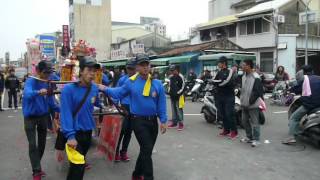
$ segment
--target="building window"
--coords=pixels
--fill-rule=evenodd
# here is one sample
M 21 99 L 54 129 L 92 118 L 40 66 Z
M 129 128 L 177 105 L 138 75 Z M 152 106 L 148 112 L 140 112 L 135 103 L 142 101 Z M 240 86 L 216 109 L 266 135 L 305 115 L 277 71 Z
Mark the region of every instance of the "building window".
M 260 55 L 260 65 L 261 65 L 260 67 L 262 72 L 273 72 L 273 63 L 274 53 L 272 52 L 261 52 Z
M 262 31 L 265 32 L 270 32 L 270 23 L 264 19 L 262 21 Z
M 73 4 L 73 0 L 69 0 L 69 6 L 72 6 Z
M 91 5 L 91 0 L 86 0 L 86 4 Z
M 254 20 L 255 24 L 255 34 L 262 33 L 262 19 L 260 18 L 258 19 L 256 19 Z
M 236 37 L 236 24 L 232 24 L 234 25 L 231 25 L 227 27 L 228 29 L 228 36 L 231 37 Z
M 248 20 L 247 23 L 247 33 L 248 35 L 253 34 L 254 34 L 254 20 Z
M 246 35 L 247 33 L 247 24 L 246 23 L 248 22 L 244 21 L 242 22 L 240 22 L 240 35 Z

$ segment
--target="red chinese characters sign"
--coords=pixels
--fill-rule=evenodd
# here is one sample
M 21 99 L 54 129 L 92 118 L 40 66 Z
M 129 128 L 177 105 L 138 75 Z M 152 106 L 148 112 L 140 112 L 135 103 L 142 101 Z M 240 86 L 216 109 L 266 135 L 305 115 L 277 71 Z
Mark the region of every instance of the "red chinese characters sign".
M 99 136 L 99 140 L 98 151 L 103 152 L 101 153 L 106 154 L 107 158 L 112 162 L 114 161 L 116 153 L 116 149 L 120 135 L 122 127 L 123 116 L 119 115 L 105 115 L 102 122 L 101 127 L 100 135 Z
M 70 40 L 69 33 L 69 29 L 68 25 L 63 25 L 63 45 L 64 51 L 68 51 L 70 48 Z

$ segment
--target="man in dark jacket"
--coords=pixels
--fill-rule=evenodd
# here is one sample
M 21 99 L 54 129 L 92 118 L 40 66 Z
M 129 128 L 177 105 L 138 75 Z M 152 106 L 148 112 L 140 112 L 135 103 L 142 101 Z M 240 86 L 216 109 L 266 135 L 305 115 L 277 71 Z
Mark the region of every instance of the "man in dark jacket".
M 180 99 L 181 98 L 185 98 L 182 96 L 183 94 L 185 84 L 184 77 L 179 72 L 179 67 L 174 65 L 171 65 L 169 70 L 172 73 L 169 79 L 170 79 L 170 86 L 169 93 L 171 101 L 172 113 L 172 122 L 173 123 L 169 124 L 168 128 L 176 128 L 178 125 L 178 131 L 182 131 L 184 129 L 183 118 L 183 108 L 181 104 L 179 103 Z
M 289 137 L 283 141 L 281 142 L 284 144 L 289 144 L 287 145 L 295 144 L 296 142 L 296 136 L 299 135 L 299 125 L 300 121 L 307 113 L 316 108 L 320 107 L 320 77 L 315 75 L 312 75 L 312 68 L 309 66 L 303 66 L 301 70 L 296 74 L 297 85 L 290 89 L 290 91 L 295 93 L 296 94 L 302 94 L 303 90 L 303 84 L 307 76 L 308 78 L 310 83 L 311 95 L 307 96 L 303 94 L 300 98 L 302 104 L 291 116 L 289 122 Z
M 240 99 L 241 103 L 242 111 L 242 122 L 244 126 L 246 133 L 246 138 L 242 138 L 240 141 L 242 142 L 251 143 L 251 146 L 254 147 L 258 146 L 260 143 L 260 134 L 259 107 L 261 102 L 263 98 L 263 86 L 259 76 L 253 69 L 253 64 L 252 60 L 245 60 L 242 68 L 245 73 L 242 78 L 242 86 Z
M 230 69 L 228 69 L 228 61 L 226 57 L 222 56 L 219 60 L 218 62 L 218 66 L 220 70 L 218 72 L 214 79 L 220 81 L 217 88 L 217 93 L 215 97 L 216 101 L 216 105 L 218 110 L 219 117 L 221 117 L 223 122 L 223 131 L 218 135 L 221 136 L 229 136 L 229 138 L 233 139 L 237 138 L 238 134 L 237 127 L 234 117 L 234 106 L 235 102 L 234 91 L 234 86 L 233 71 Z
M 20 84 L 17 76 L 15 76 L 15 71 L 14 69 L 10 69 L 9 71 L 9 75 L 6 79 L 5 84 L 6 89 L 8 90 L 9 102 L 9 108 L 12 108 L 12 97 L 14 100 L 14 106 L 16 110 L 18 107 L 17 95 L 17 91 L 18 91 L 20 86 L 18 85 Z
M 5 85 L 5 80 L 4 75 L 2 71 L 2 68 L 0 71 L 0 111 L 3 111 L 2 104 L 2 97 Z

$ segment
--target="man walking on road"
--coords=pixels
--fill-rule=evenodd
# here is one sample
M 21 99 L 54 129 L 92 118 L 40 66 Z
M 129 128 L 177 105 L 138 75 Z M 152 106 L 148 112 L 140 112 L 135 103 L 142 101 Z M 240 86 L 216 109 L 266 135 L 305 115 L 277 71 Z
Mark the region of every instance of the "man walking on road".
M 100 107 L 98 95 L 99 91 L 98 86 L 92 82 L 95 77 L 96 70 L 100 68 L 100 65 L 96 63 L 94 59 L 90 57 L 85 57 L 81 59 L 79 64 L 80 68 L 80 82 L 69 84 L 64 87 L 61 94 L 61 125 L 62 131 L 64 135 L 67 140 L 67 146 L 72 149 L 76 151 L 85 157 L 91 145 L 92 132 L 96 126 L 95 121 L 93 116 L 93 112 L 94 106 Z M 70 161 L 69 171 L 67 176 L 67 180 L 82 180 L 84 176 L 85 170 L 85 162 L 78 163 Z
M 223 136 L 229 136 L 229 138 L 233 139 L 237 138 L 238 135 L 237 128 L 234 116 L 235 97 L 234 92 L 234 85 L 235 87 L 233 76 L 233 72 L 232 70 L 227 68 L 228 63 L 226 57 L 222 56 L 219 60 L 218 62 L 218 66 L 220 70 L 218 72 L 214 79 L 220 81 L 218 84 L 217 90 L 217 94 L 215 96 L 217 109 L 218 109 L 219 116 L 217 117 L 221 117 L 223 121 L 223 131 L 218 135 Z
M 41 177 L 46 175 L 42 169 L 40 162 L 44 153 L 45 149 L 47 132 L 47 126 L 50 116 L 49 112 L 49 108 L 53 109 L 55 112 L 59 112 L 59 108 L 55 103 L 52 95 L 48 94 L 48 83 L 40 81 L 34 78 L 28 78 L 25 83 L 23 101 L 22 107 L 24 118 L 24 127 L 27 137 L 29 144 L 29 155 L 32 167 L 33 175 L 33 180 L 41 180 Z M 51 63 L 44 61 L 40 61 L 37 67 L 38 78 L 45 80 L 48 80 L 50 75 L 52 72 L 52 68 Z M 56 113 L 55 118 L 58 118 L 58 114 Z
M 8 101 L 9 108 L 12 108 L 12 98 L 14 101 L 14 108 L 16 109 L 18 108 L 18 104 L 17 93 L 19 89 L 19 80 L 17 76 L 15 76 L 15 71 L 13 68 L 9 70 L 9 75 L 6 79 L 5 84 L 6 89 L 8 90 L 8 94 L 9 102 Z
M 160 128 L 162 135 L 166 132 L 167 113 L 166 108 L 166 100 L 165 91 L 161 81 L 152 79 L 150 73 L 151 69 L 149 59 L 146 55 L 140 54 L 136 56 L 137 68 L 137 74 L 129 78 L 122 87 L 116 88 L 108 88 L 104 86 L 100 86 L 100 90 L 104 91 L 108 95 L 116 99 L 120 99 L 129 95 L 130 101 L 130 111 L 132 118 L 133 130 L 140 146 L 140 153 L 136 163 L 135 169 L 132 175 L 132 180 L 154 180 L 153 172 L 152 151 L 158 135 L 158 117 L 161 123 Z
M 184 77 L 183 76 L 179 71 L 179 67 L 175 65 L 171 65 L 170 67 L 171 75 L 169 79 L 170 79 L 170 84 L 169 93 L 171 102 L 172 112 L 172 121 L 168 128 L 176 128 L 178 125 L 178 131 L 182 131 L 184 129 L 184 125 L 183 121 L 184 119 L 183 114 L 184 98 L 183 94 L 185 85 Z
M 252 60 L 245 60 L 243 64 L 242 68 L 245 73 L 242 78 L 242 86 L 240 98 L 242 109 L 242 122 L 246 132 L 246 138 L 241 139 L 241 142 L 251 143 L 252 147 L 257 147 L 260 143 L 260 126 L 259 115 L 260 111 L 259 106 L 263 98 L 263 86 L 260 77 L 257 73 L 253 71 L 253 64 Z
M 122 126 L 122 128 L 117 147 L 115 161 L 117 162 L 122 161 L 126 162 L 131 160 L 130 159 L 127 154 L 128 147 L 131 139 L 132 131 L 132 122 L 130 112 L 130 98 L 131 97 L 127 96 L 121 99 L 120 100 L 121 106 L 126 109 L 127 112 L 129 113 L 127 117 L 125 117 Z M 126 67 L 127 75 L 122 76 L 119 80 L 117 86 L 118 87 L 119 87 L 123 86 L 128 79 L 136 73 L 135 65 L 136 65 L 135 59 L 128 61 Z M 120 152 L 120 149 L 121 144 L 122 142 L 122 148 Z
M 2 99 L 3 93 L 5 86 L 5 78 L 3 72 L 2 68 L 1 70 L 0 68 L 0 111 L 4 111 L 2 107 Z

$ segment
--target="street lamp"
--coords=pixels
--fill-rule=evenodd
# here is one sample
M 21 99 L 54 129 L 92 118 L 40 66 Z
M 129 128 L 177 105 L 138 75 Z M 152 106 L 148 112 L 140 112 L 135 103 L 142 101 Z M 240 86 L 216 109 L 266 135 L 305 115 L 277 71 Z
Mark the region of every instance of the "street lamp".
M 305 11 L 306 15 L 306 19 L 305 32 L 305 65 L 308 65 L 308 28 L 309 18 L 308 9 L 309 9 L 308 7 L 312 0 L 309 0 L 306 5 Z

